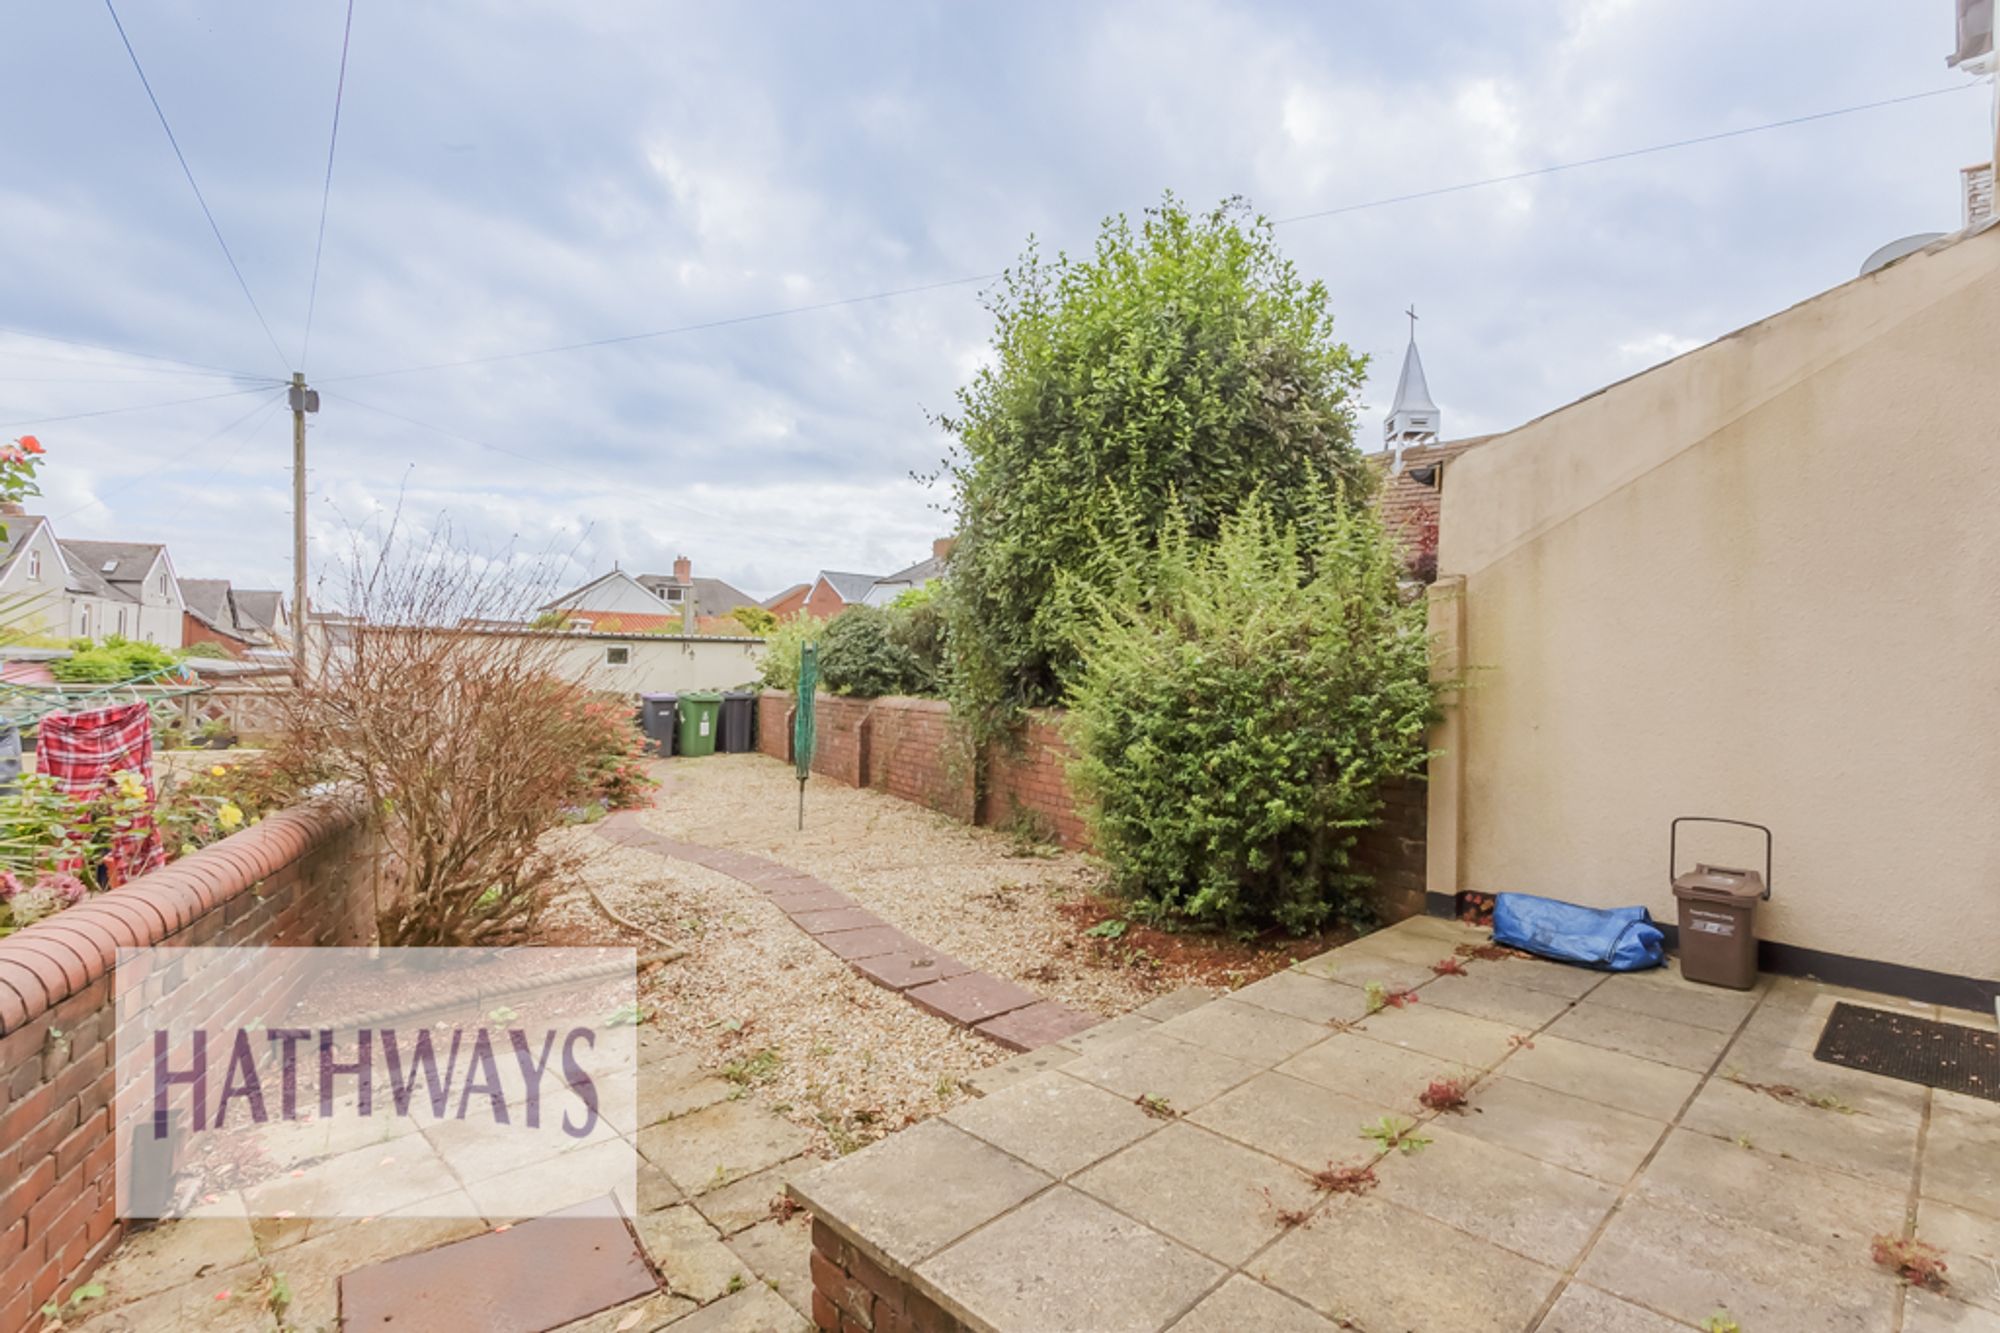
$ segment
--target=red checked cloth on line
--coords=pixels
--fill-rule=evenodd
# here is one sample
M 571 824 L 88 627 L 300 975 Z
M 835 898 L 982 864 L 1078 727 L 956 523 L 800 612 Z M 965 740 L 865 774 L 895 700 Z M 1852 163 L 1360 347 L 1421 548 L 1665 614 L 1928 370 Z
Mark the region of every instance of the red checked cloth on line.
M 148 706 L 140 702 L 75 714 L 50 714 L 40 721 L 36 757 L 36 771 L 51 777 L 62 792 L 82 802 L 116 798 L 116 775 L 130 772 L 144 785 L 148 811 L 133 818 L 131 826 L 115 835 L 107 855 L 108 887 L 114 888 L 165 863 L 165 849 L 150 809 L 157 796 L 152 767 L 153 725 Z

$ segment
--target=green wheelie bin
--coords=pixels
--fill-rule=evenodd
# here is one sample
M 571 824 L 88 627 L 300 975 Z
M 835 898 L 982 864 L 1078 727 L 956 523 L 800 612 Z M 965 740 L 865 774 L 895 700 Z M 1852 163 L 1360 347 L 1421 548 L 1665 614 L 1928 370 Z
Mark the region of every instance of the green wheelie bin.
M 685 757 L 709 756 L 715 753 L 722 697 L 719 692 L 689 692 L 680 695 L 678 709 L 678 753 Z

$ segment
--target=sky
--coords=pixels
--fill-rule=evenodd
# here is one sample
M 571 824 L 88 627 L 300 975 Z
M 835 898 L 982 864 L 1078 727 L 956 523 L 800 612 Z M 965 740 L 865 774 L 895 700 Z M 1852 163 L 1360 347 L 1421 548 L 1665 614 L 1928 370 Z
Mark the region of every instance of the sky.
M 1235 194 L 1276 220 L 1924 91 L 1955 90 L 1897 106 L 1521 181 L 1279 225 L 1279 246 L 1329 292 L 1337 336 L 1372 358 L 1356 436 L 1374 449 L 1416 307 L 1418 341 L 1448 438 L 1507 429 L 1850 278 L 1878 244 L 1959 225 L 1958 171 L 1990 145 L 1990 94 L 1944 66 L 1952 35 L 1949 0 L 1883 5 L 1873 0 L 1492 0 L 1488 3 L 874 3 L 356 2 L 309 349 L 306 320 L 346 6 L 335 0 L 125 0 L 118 13 L 257 309 L 231 273 L 104 6 L 10 6 L 0 51 L 0 438 L 33 430 L 48 450 L 40 511 L 66 536 L 167 542 L 180 575 L 289 586 L 291 421 L 272 382 L 301 367 L 323 397 L 309 430 L 310 532 L 315 583 L 392 513 L 486 553 L 524 552 L 574 584 L 612 567 L 666 572 L 675 557 L 761 596 L 830 569 L 883 573 L 921 559 L 950 527 L 948 492 L 921 484 L 950 446 L 932 421 L 988 354 L 983 282 L 1037 237 L 1044 250 L 1086 251 L 1107 214 L 1136 215 L 1168 190 L 1201 207 Z M 705 324 L 711 327 L 527 357 L 506 354 Z M 907 294 L 745 320 L 895 290 Z

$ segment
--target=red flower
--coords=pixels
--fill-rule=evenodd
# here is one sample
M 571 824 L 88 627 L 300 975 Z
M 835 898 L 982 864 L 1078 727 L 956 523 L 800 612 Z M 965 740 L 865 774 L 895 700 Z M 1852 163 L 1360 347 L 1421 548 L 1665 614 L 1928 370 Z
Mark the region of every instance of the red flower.
M 44 447 L 40 443 L 36 436 L 29 434 L 19 438 L 17 442 L 25 453 L 33 455 L 39 455 L 45 453 Z

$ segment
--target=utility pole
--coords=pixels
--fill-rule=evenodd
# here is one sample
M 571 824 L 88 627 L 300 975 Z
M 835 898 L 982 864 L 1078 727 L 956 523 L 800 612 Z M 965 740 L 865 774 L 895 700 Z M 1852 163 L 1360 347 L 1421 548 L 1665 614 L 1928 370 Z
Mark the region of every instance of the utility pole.
M 296 687 L 303 688 L 306 680 L 308 628 L 305 415 L 319 411 L 319 396 L 316 390 L 307 389 L 303 372 L 295 372 L 292 377 L 289 398 L 293 421 L 293 538 L 294 588 L 293 625 L 293 676 Z

